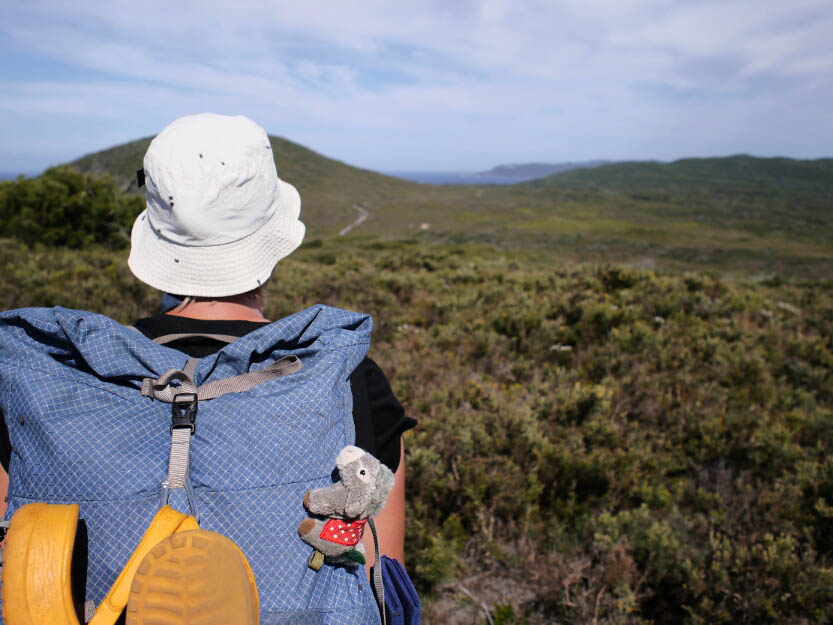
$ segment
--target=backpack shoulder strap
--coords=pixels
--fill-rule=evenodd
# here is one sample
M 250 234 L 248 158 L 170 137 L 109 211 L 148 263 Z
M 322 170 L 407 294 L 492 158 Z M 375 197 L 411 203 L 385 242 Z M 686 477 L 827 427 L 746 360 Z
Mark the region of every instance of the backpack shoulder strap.
M 165 335 L 152 339 L 156 344 L 165 345 L 182 339 L 197 338 L 203 338 L 210 339 L 229 344 L 241 337 L 230 335 L 207 333 L 175 333 Z
M 150 340 L 158 344 L 165 345 L 182 339 L 197 338 L 206 338 L 229 344 L 241 337 L 232 335 L 209 333 L 173 333 L 171 334 L 163 335 Z M 125 326 L 130 329 L 142 333 L 139 329 L 134 326 Z

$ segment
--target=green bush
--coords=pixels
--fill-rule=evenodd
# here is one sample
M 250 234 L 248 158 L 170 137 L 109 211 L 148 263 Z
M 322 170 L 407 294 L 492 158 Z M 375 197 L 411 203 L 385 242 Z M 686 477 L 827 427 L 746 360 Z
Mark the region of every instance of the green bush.
M 107 176 L 83 174 L 68 166 L 50 168 L 37 178 L 22 178 L 15 181 L 0 182 L 0 221 L 3 225 L 0 236 L 18 239 L 31 247 L 37 244 L 74 249 L 83 249 L 95 245 L 116 249 L 125 248 L 129 243 L 131 226 L 135 218 L 144 207 L 144 202 L 140 197 L 122 195 Z
M 605 266 L 531 267 L 495 253 L 414 243 L 374 241 L 364 244 L 327 240 L 282 260 L 268 290 L 267 316 L 277 318 L 319 302 L 370 312 L 376 324 L 371 355 L 381 363 L 402 403 L 421 425 L 405 435 L 408 504 L 407 563 L 424 595 L 426 623 L 486 621 L 528 623 L 823 623 L 833 621 L 833 291 L 830 283 L 740 283 L 705 274 L 669 275 Z M 0 287 L 4 308 L 56 304 L 97 310 L 127 323 L 154 310 L 158 295 L 133 280 L 125 266 L 125 252 L 49 250 L 6 240 L 0 244 Z

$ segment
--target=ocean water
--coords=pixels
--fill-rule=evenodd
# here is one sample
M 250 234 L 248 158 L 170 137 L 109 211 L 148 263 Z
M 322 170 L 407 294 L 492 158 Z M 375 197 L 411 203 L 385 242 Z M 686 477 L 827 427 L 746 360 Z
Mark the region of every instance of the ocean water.
M 39 174 L 32 172 L 17 172 L 19 173 L 11 172 L 0 172 L 0 181 L 4 181 L 15 180 L 21 175 L 27 177 L 33 177 Z
M 424 184 L 441 185 L 466 185 L 489 184 L 513 184 L 531 179 L 531 177 L 512 177 L 491 175 L 487 173 L 467 172 L 455 172 L 400 171 L 396 172 L 382 172 L 388 175 L 407 180 Z

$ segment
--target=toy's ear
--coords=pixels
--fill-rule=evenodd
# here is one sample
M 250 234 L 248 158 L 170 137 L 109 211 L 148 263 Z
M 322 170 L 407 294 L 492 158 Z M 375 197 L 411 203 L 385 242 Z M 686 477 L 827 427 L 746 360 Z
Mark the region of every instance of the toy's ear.
M 353 462 L 364 456 L 367 452 L 358 447 L 350 445 L 343 448 L 339 453 L 336 459 L 336 465 L 339 470 L 340 471 Z
M 395 482 L 395 477 L 393 473 L 387 466 L 381 465 L 379 473 L 376 479 L 375 488 L 371 496 L 369 512 L 369 516 L 377 516 L 384 506 Z
M 383 465 L 373 456 L 362 450 L 361 456 L 353 459 L 348 464 L 338 467 L 342 482 L 346 488 L 347 492 L 345 507 L 345 514 L 351 518 L 362 518 L 367 516 L 374 497 L 373 493 L 377 487 L 377 479 Z M 346 456 L 348 451 L 356 448 L 346 448 L 341 452 Z

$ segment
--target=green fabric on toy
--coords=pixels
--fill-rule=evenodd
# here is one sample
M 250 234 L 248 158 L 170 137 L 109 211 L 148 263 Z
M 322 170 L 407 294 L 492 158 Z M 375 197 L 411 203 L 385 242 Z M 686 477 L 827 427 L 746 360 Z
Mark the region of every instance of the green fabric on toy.
M 360 541 L 367 520 L 381 511 L 394 484 L 394 476 L 390 469 L 369 453 L 355 446 L 347 446 L 341 450 L 336 459 L 340 480 L 328 487 L 309 491 L 305 494 L 304 505 L 311 514 L 324 518 L 307 518 L 298 525 L 298 532 L 302 539 L 323 555 L 323 561 L 329 564 L 339 564 L 354 566 L 365 564 L 364 548 Z M 318 570 L 323 562 L 314 552 L 310 567 Z

